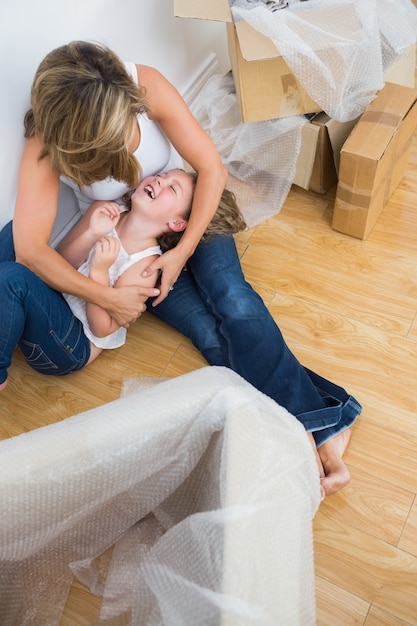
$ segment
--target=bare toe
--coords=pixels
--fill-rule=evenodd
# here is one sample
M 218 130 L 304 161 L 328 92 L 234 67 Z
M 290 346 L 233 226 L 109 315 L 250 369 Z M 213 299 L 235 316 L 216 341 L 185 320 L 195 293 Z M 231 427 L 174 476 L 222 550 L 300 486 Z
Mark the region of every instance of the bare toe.
M 321 481 L 323 487 L 326 495 L 330 495 L 334 493 L 347 485 L 350 479 L 350 474 L 345 464 L 342 459 L 342 457 L 350 442 L 351 434 L 351 430 L 346 430 L 327 441 L 318 449 L 319 455 L 323 465 L 325 476 Z
M 343 488 L 349 483 L 350 479 L 350 475 L 348 470 L 346 466 L 342 464 L 338 471 L 329 472 L 325 477 L 321 479 L 321 485 L 323 488 L 326 496 L 331 495 L 335 493 L 339 490 Z

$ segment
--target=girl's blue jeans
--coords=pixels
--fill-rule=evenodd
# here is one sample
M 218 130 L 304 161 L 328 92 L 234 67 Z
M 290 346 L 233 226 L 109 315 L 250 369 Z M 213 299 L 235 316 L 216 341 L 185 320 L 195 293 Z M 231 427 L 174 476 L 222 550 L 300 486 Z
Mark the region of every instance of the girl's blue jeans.
M 342 388 L 303 367 L 287 346 L 278 327 L 260 297 L 244 279 L 232 235 L 220 235 L 201 242 L 167 298 L 155 308 L 148 302 L 148 311 L 188 336 L 210 365 L 227 366 L 296 416 L 308 430 L 313 432 L 317 446 L 350 426 L 361 412 L 361 405 Z M 3 329 L 0 329 L 0 383 L 5 380 L 13 349 L 18 344 L 30 366 L 44 373 L 60 375 L 83 368 L 89 357 L 89 343 L 83 334 L 81 325 L 73 315 L 61 295 L 48 287 L 29 270 L 15 262 L 11 222 L 0 233 L 0 311 Z

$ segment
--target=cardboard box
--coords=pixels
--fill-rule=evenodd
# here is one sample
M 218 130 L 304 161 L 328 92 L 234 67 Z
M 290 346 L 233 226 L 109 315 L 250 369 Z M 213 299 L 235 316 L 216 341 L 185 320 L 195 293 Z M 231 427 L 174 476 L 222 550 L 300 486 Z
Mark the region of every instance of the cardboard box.
M 331 118 L 324 112 L 311 114 L 309 123 L 303 127 L 301 147 L 296 166 L 296 171 L 293 183 L 305 189 L 324 194 L 338 182 L 340 155 L 341 148 L 356 124 L 358 120 L 346 122 L 339 122 Z M 385 82 L 390 82 L 409 87 L 415 87 L 415 72 L 416 42 L 408 47 L 392 66 L 385 71 L 384 78 Z
M 340 154 L 342 146 L 358 120 L 346 122 L 338 122 L 329 117 L 326 113 L 321 112 L 312 115 L 309 122 L 303 126 L 300 152 L 298 158 L 293 183 L 305 189 L 324 194 L 338 182 L 338 177 Z
M 312 99 L 294 75 L 271 40 L 244 21 L 235 23 L 233 21 L 229 0 L 174 0 L 174 13 L 176 17 L 220 21 L 226 23 L 229 53 L 240 113 L 243 122 L 253 122 L 321 111 L 321 107 Z M 414 86 L 415 52 L 415 43 L 412 51 L 400 59 L 389 72 L 385 80 L 410 86 Z M 324 8 L 317 5 L 315 9 L 315 19 L 320 21 L 320 12 L 332 10 L 328 6 Z M 358 24 L 354 21 L 346 25 L 347 32 L 355 33 Z
M 341 151 L 339 176 L 332 225 L 334 229 L 361 239 L 368 236 L 383 208 L 405 174 L 410 154 L 412 138 L 417 124 L 417 89 L 387 83 L 363 114 L 345 143 Z
M 174 13 L 176 17 L 193 18 L 226 22 L 230 60 L 242 122 L 252 122 L 320 111 L 321 107 L 315 103 L 295 77 L 271 40 L 245 22 L 233 23 L 229 0 L 174 0 Z
M 293 183 L 305 189 L 324 194 L 338 182 L 340 155 L 341 148 L 356 124 L 358 120 L 346 122 L 339 122 L 331 118 L 324 112 L 310 114 L 310 122 L 303 127 L 300 152 L 297 162 Z M 415 73 L 416 43 L 412 43 L 404 52 L 384 73 L 384 81 L 410 87 L 415 87 Z

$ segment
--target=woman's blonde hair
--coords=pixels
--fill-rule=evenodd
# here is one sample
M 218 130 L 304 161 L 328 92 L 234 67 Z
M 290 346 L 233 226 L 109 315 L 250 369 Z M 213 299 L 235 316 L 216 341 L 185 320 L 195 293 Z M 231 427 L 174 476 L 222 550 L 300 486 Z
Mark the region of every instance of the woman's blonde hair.
M 228 233 L 236 233 L 246 229 L 247 225 L 240 210 L 234 193 L 225 188 L 222 193 L 217 210 L 211 221 L 207 227 L 203 235 L 202 240 L 206 240 L 213 235 L 218 235 Z M 163 252 L 173 248 L 177 245 L 184 232 L 170 232 L 162 234 L 158 239 L 159 244 Z M 131 197 L 134 191 L 130 191 L 123 197 L 123 201 L 128 209 L 131 210 Z M 187 208 L 185 208 L 182 217 L 188 219 L 191 212 L 192 200 Z M 198 176 L 195 172 L 186 172 L 194 182 L 193 189 L 195 189 Z
M 102 44 L 82 41 L 73 41 L 50 52 L 39 65 L 31 88 L 31 108 L 25 115 L 25 135 L 28 139 L 37 135 L 45 145 L 39 158 L 49 157 L 54 168 L 80 185 L 88 185 L 111 176 L 126 183 L 131 187 L 136 187 L 142 175 L 138 162 L 129 151 L 128 146 L 136 114 L 148 110 L 144 89 L 139 88 L 126 71 L 124 65 L 115 53 Z

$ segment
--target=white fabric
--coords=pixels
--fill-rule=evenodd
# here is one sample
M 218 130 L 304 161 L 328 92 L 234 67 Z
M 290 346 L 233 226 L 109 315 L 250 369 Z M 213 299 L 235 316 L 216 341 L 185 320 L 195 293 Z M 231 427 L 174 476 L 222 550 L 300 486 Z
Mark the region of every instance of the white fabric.
M 129 611 L 132 625 L 207 626 L 216 625 L 275 626 L 279 624 L 307 626 L 315 624 L 312 519 L 320 502 L 319 477 L 314 455 L 303 427 L 293 416 L 226 368 L 206 367 L 192 373 L 134 392 L 116 401 L 43 428 L 0 442 L 0 613 L 2 626 L 57 626 L 74 572 L 95 591 L 104 594 L 101 620 Z
M 115 349 L 125 344 L 127 332 L 125 327 L 121 327 L 109 335 L 102 337 L 95 336 L 90 327 L 88 320 L 86 306 L 86 301 L 70 294 L 62 293 L 75 316 L 82 322 L 85 334 L 92 343 L 99 348 L 108 349 Z M 133 265 L 142 259 L 154 255 L 161 255 L 162 253 L 160 246 L 153 246 L 135 253 L 130 254 L 125 250 L 115 229 L 106 235 L 117 238 L 120 243 L 119 255 L 109 269 L 109 285 L 113 287 L 122 274 Z M 86 261 L 77 270 L 85 276 L 89 278 L 91 260 L 95 253 L 95 247 L 92 247 Z

